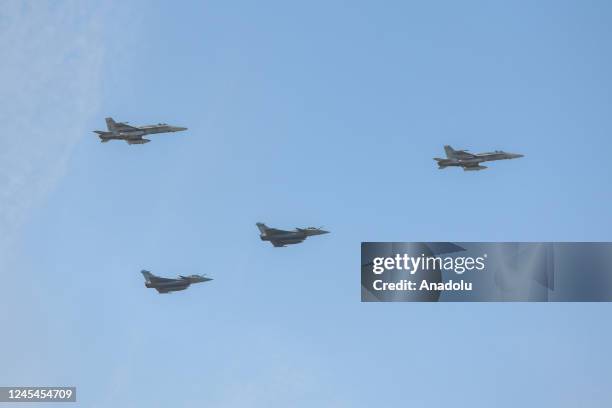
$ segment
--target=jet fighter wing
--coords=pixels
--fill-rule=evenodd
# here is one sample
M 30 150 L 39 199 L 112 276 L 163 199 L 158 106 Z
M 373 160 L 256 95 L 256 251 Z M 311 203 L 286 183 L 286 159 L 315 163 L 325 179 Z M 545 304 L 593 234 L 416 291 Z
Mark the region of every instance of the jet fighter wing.
M 461 151 L 455 151 L 455 153 L 454 153 L 456 158 L 461 160 L 462 159 L 472 159 L 477 157 L 476 155 L 468 152 L 464 150 L 459 150 Z
M 126 131 L 139 130 L 139 128 L 126 124 L 128 123 L 118 122 L 120 123 L 115 123 L 114 126 L 117 131 Z
M 111 133 L 116 133 L 124 131 L 129 131 L 138 130 L 138 128 L 131 126 L 126 123 L 122 122 L 116 122 L 110 117 L 109 117 L 105 119 L 107 125 L 108 131 L 113 132 Z
M 284 239 L 274 240 L 269 241 L 276 247 L 283 247 L 287 245 L 296 244 L 303 242 L 306 238 L 282 238 Z
M 283 234 L 290 233 L 290 231 L 287 231 L 273 228 L 269 228 L 266 230 L 266 234 L 270 235 L 279 234 Z
M 175 280 L 175 279 L 159 277 L 158 276 L 154 276 L 150 278 L 149 277 L 150 282 L 155 283 L 170 282 Z

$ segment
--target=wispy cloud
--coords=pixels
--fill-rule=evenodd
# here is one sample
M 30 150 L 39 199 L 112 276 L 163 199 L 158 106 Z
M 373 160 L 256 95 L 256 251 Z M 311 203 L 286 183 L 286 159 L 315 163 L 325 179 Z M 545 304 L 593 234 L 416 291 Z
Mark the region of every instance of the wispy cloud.
M 31 210 L 41 203 L 64 173 L 66 162 L 74 146 L 86 131 L 85 122 L 98 107 L 101 93 L 99 87 L 105 54 L 102 28 L 97 17 L 105 11 L 76 0 L 61 3 L 37 1 L 27 2 L 15 0 L 4 2 L 0 12 L 0 52 L 2 56 L 0 66 L 0 225 L 3 232 L 0 242 L 0 254 L 5 253 L 11 245 Z

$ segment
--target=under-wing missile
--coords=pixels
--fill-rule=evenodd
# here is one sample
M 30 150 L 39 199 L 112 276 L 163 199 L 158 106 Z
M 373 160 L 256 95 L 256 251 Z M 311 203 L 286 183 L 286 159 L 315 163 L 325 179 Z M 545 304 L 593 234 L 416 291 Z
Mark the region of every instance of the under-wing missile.
M 143 144 L 151 142 L 149 141 L 151 140 L 147 139 L 142 138 L 144 139 L 127 140 L 127 143 L 130 144 Z M 104 140 L 103 141 L 104 143 Z

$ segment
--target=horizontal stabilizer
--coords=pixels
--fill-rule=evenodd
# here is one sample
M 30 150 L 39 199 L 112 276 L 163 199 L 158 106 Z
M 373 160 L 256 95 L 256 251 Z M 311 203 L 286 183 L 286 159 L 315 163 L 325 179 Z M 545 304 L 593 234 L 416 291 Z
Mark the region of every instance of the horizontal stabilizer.
M 448 164 L 448 159 L 437 158 L 433 158 L 437 163 L 439 167 L 437 168 L 441 169 L 445 169 L 443 168 L 449 167 L 447 165 L 442 162 L 447 162 Z

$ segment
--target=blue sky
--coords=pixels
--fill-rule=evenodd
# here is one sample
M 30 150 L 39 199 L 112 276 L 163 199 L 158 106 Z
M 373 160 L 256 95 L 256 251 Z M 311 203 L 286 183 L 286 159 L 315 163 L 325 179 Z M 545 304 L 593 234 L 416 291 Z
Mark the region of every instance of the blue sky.
M 360 304 L 360 241 L 610 241 L 612 225 L 610 214 L 612 63 L 609 50 L 611 7 L 606 1 L 432 2 L 256 2 L 107 2 L 14 2 L 0 11 L 1 93 L 0 182 L 2 197 L 0 253 L 4 280 L 0 317 L 4 327 L 1 385 L 77 385 L 80 407 L 246 407 L 497 406 L 610 407 L 610 353 L 609 304 Z M 104 128 L 105 116 L 137 124 L 165 122 L 190 128 L 187 132 L 154 136 L 151 144 L 136 147 L 116 142 L 101 145 L 91 130 Z M 478 151 L 501 149 L 526 154 L 523 159 L 493 163 L 487 171 L 467 174 L 457 169 L 438 170 L 431 157 L 442 155 L 443 144 Z M 279 250 L 257 239 L 256 221 L 280 227 L 322 225 L 333 233 Z M 139 271 L 146 268 L 161 275 L 207 273 L 216 280 L 165 297 L 145 288 Z

